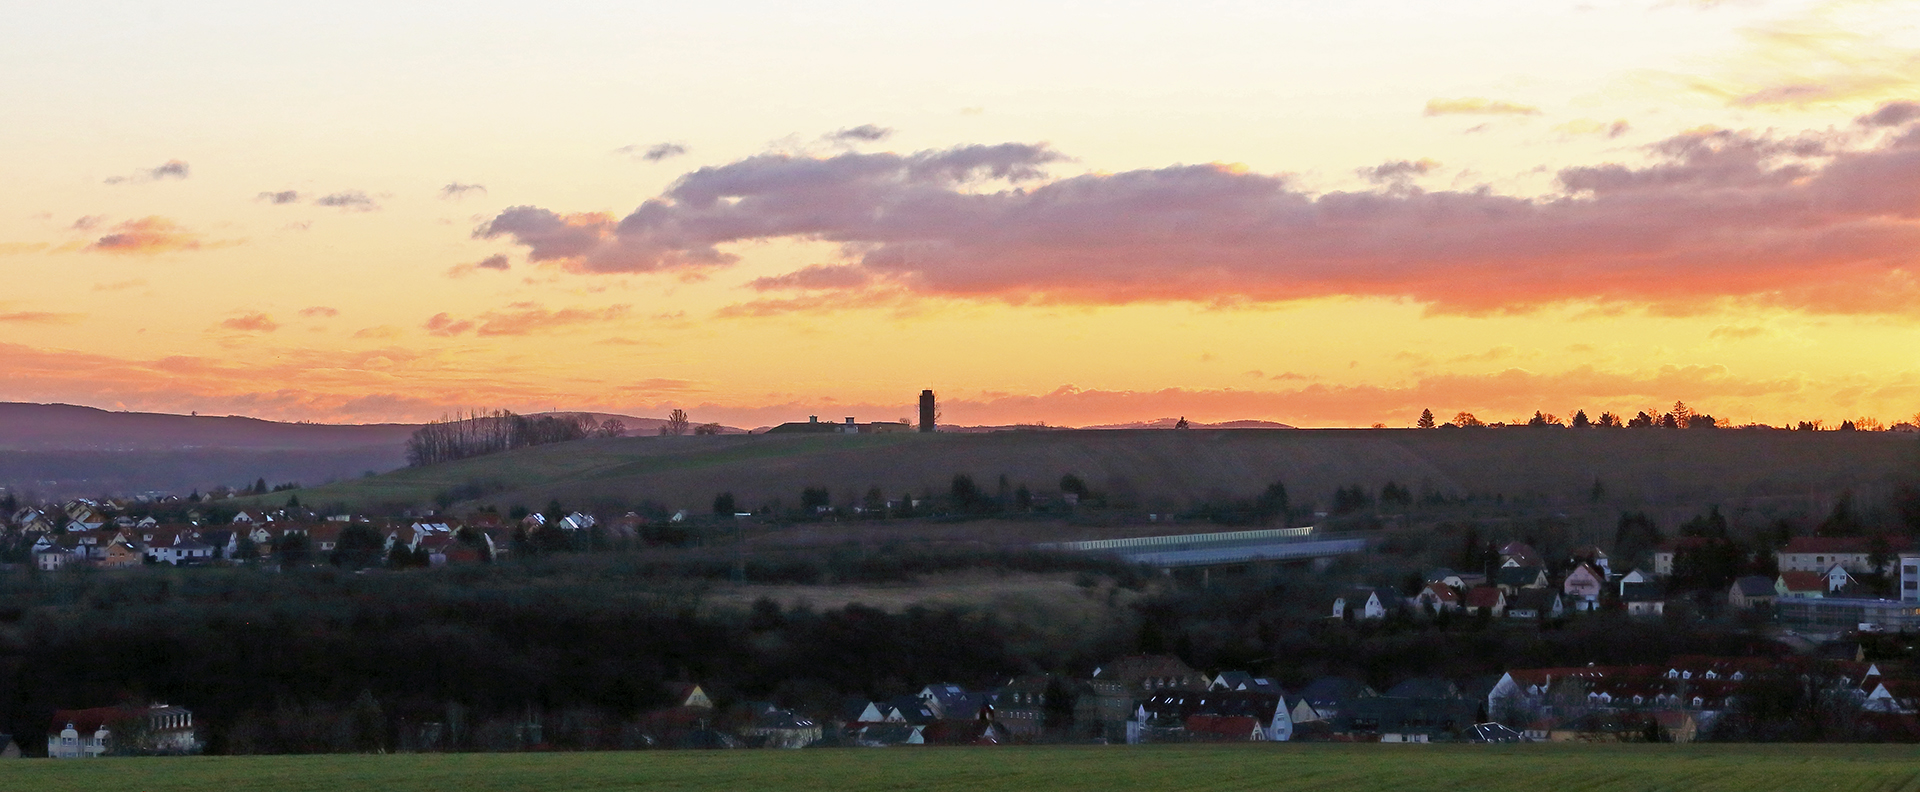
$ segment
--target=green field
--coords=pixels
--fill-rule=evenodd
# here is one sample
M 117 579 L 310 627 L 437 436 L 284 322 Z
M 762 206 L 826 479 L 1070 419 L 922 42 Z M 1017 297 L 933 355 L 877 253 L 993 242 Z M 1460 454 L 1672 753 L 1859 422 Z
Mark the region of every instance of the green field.
M 1453 494 L 1526 498 L 1538 503 L 1586 504 L 1594 481 L 1602 481 L 1613 506 L 1685 507 L 1780 498 L 1826 498 L 1848 488 L 1865 495 L 1920 472 L 1920 443 L 1914 435 L 1885 432 L 1799 432 L 1752 430 L 1155 430 L 796 436 L 639 437 L 575 441 L 346 481 L 299 491 L 303 503 L 354 508 L 431 504 L 436 494 L 471 484 L 496 490 L 472 503 L 538 508 L 554 497 L 574 507 L 637 503 L 643 499 L 704 513 L 716 492 L 733 491 L 744 508 L 780 499 L 791 507 L 803 487 L 824 486 L 841 502 L 877 486 L 885 495 L 945 493 L 955 473 L 968 473 L 991 492 L 1000 475 L 1041 492 L 1052 491 L 1066 472 L 1149 510 L 1176 510 L 1202 497 L 1250 497 L 1275 480 L 1285 481 L 1297 501 L 1325 501 L 1335 488 L 1356 483 L 1373 489 L 1388 481 Z
M 1510 790 L 1530 792 L 1573 790 L 1920 790 L 1920 750 L 1910 746 L 1757 745 L 1617 746 L 1521 745 L 1506 746 L 1246 745 L 1206 746 L 843 750 L 785 752 L 769 751 L 186 758 L 8 762 L 0 766 L 0 789 L 54 791 L 377 790 L 734 790 L 812 789 L 851 792 L 878 790 L 1223 790 Z

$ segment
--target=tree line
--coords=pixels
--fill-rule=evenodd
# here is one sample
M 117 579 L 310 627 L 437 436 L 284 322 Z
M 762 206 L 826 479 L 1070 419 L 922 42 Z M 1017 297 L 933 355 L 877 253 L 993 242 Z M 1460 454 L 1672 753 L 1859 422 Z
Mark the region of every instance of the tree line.
M 502 409 L 488 413 L 474 413 L 444 418 L 421 427 L 410 436 L 406 448 L 409 466 L 421 466 L 492 454 L 514 449 L 595 437 L 617 437 L 626 433 L 625 424 L 617 419 L 602 422 L 589 415 L 557 415 L 523 416 Z

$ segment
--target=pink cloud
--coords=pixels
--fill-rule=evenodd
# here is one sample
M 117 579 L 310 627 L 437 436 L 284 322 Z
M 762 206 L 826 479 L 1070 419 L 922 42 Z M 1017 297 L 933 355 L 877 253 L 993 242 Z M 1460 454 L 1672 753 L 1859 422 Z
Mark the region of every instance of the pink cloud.
M 1295 187 L 1288 178 L 1219 165 L 1188 165 L 1045 180 L 1043 170 L 1061 157 L 1043 146 L 974 146 L 909 155 L 845 153 L 825 159 L 769 154 L 693 171 L 616 223 L 604 215 L 564 215 L 531 207 L 510 208 L 480 230 L 481 237 L 506 236 L 529 249 L 529 256 L 587 273 L 716 268 L 736 259 L 723 245 L 793 237 L 843 244 L 848 261 L 755 280 L 751 289 L 800 291 L 796 297 L 738 305 L 733 315 L 844 307 L 847 295 L 934 295 L 1018 303 L 1267 302 L 1350 295 L 1412 300 L 1444 313 L 1511 312 L 1568 302 L 1647 306 L 1666 313 L 1695 312 L 1727 298 L 1820 312 L 1909 312 L 1920 306 L 1920 284 L 1909 275 L 1920 253 L 1920 126 L 1874 126 L 1906 116 L 1883 110 L 1854 129 L 1796 137 L 1714 130 L 1690 132 L 1648 146 L 1645 165 L 1604 164 L 1560 170 L 1558 193 L 1529 198 L 1476 190 L 1424 191 L 1398 178 L 1383 190 L 1313 194 Z M 1410 163 L 1385 175 L 1400 178 L 1419 169 Z
M 186 230 L 167 218 L 155 215 L 118 224 L 114 233 L 103 236 L 87 246 L 87 250 L 116 254 L 149 255 L 175 251 L 200 249 L 205 243 L 199 235 Z

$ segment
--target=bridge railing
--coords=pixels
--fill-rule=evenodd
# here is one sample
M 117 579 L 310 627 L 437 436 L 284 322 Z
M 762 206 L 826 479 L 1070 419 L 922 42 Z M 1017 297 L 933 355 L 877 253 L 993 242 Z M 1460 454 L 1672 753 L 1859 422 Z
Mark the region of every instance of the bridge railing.
M 1311 536 L 1314 529 L 1309 527 L 1171 535 L 1037 544 L 1035 549 L 1062 551 L 1121 551 L 1159 547 L 1267 540 L 1299 539 Z

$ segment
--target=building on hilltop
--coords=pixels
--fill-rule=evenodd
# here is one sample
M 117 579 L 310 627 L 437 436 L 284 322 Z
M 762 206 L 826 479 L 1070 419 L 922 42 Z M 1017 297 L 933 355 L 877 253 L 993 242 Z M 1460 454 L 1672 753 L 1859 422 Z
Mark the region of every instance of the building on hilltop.
M 173 755 L 198 753 L 201 748 L 191 712 L 183 707 L 156 704 L 146 707 L 127 706 L 55 711 L 47 741 L 48 758 L 91 758 L 110 753 L 116 755 Z
M 902 433 L 910 430 L 909 424 L 900 422 L 874 422 L 863 424 L 857 423 L 854 417 L 846 417 L 843 423 L 821 422 L 817 416 L 810 416 L 807 422 L 788 422 L 768 429 L 766 434 L 869 434 Z

